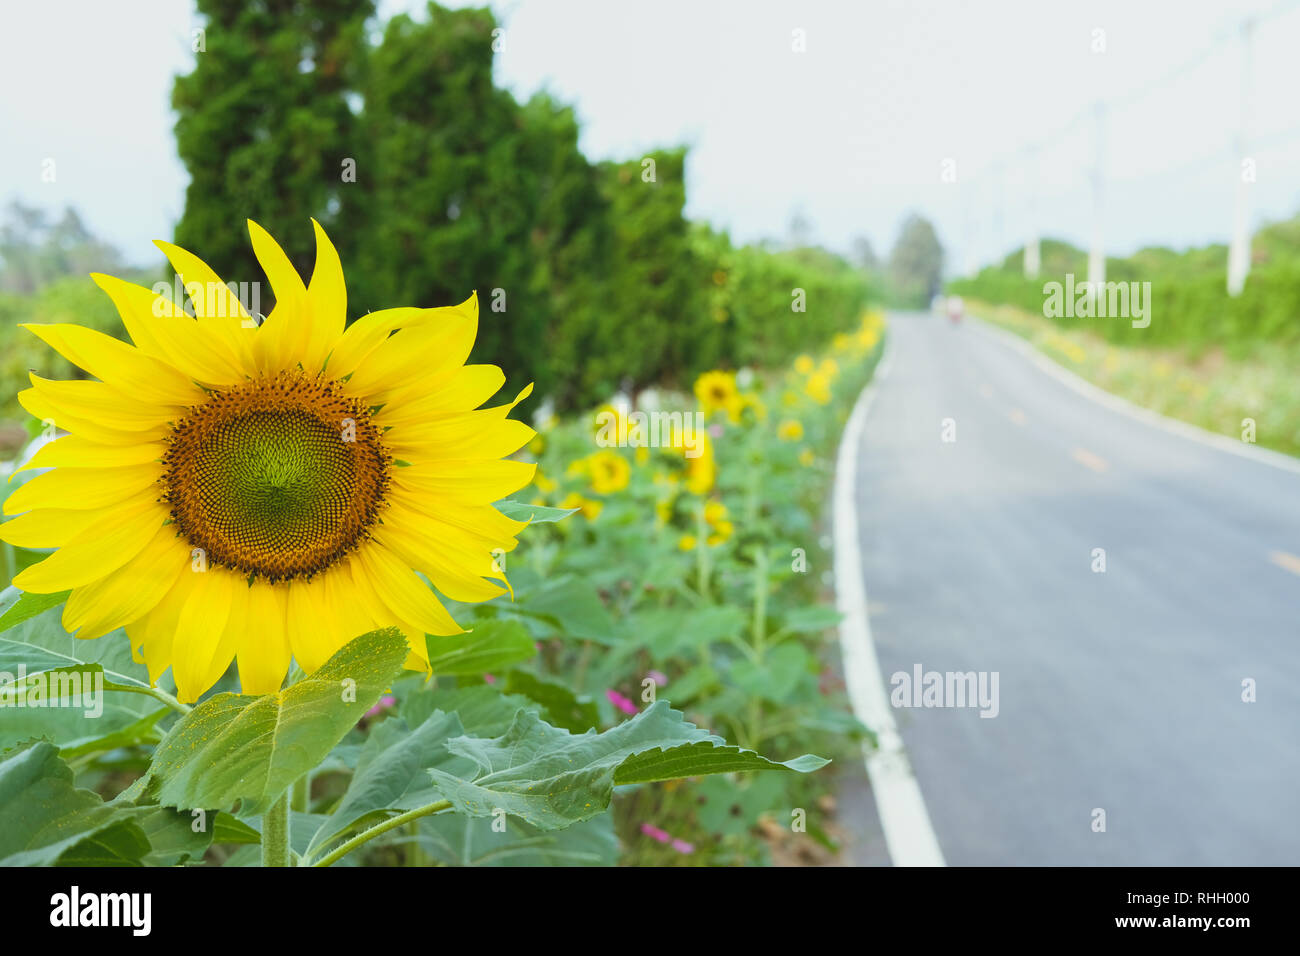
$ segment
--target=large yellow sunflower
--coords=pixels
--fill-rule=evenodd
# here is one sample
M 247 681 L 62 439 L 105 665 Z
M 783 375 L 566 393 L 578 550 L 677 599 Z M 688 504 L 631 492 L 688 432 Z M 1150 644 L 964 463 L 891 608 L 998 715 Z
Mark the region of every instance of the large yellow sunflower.
M 512 550 L 523 524 L 500 514 L 493 503 L 530 483 L 535 465 L 502 459 L 531 441 L 533 429 L 505 416 L 532 388 L 507 405 L 479 409 L 505 382 L 497 366 L 465 364 L 477 333 L 477 298 L 443 309 L 397 308 L 366 314 L 345 329 L 346 291 L 339 255 L 316 223 L 317 262 L 306 286 L 271 235 L 250 221 L 253 248 L 272 286 L 276 306 L 259 327 L 208 265 L 172 244 L 158 242 L 189 291 L 196 319 L 153 291 L 104 275 L 91 276 L 116 304 L 133 345 L 73 324 L 24 326 L 97 380 L 51 381 L 35 377 L 18 399 L 29 412 L 68 433 L 42 448 L 25 467 L 50 468 L 8 496 L 0 538 L 17 546 L 58 549 L 14 579 L 18 589 L 41 594 L 71 590 L 63 615 L 64 628 L 89 639 L 123 626 L 154 682 L 170 665 L 181 701 L 194 701 L 237 659 L 242 691 L 261 695 L 279 690 L 293 657 L 306 672 L 314 671 L 348 640 L 378 627 L 398 626 L 409 638 L 408 667 L 428 667 L 424 635 L 462 633 L 429 584 L 451 600 L 476 603 L 503 592 L 493 550 Z

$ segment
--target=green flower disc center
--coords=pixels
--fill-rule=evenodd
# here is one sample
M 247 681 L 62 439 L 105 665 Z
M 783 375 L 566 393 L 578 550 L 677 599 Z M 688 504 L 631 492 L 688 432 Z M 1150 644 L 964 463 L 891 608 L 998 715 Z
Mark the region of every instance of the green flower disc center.
M 166 456 L 165 499 L 171 506 L 173 519 L 190 545 L 204 551 L 209 562 L 275 581 L 318 574 L 366 539 L 383 503 L 391 461 L 366 410 L 342 394 L 336 382 L 295 373 L 284 374 L 217 392 L 174 426 Z

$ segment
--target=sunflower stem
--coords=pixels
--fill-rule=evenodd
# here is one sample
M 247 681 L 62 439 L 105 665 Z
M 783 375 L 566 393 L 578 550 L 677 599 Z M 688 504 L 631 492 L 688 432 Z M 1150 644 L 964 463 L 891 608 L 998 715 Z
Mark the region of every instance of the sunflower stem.
M 290 824 L 289 809 L 290 791 L 286 790 L 276 800 L 270 809 L 264 814 L 262 822 L 262 867 L 286 867 L 291 865 L 290 850 Z
M 192 710 L 192 706 L 181 703 L 178 699 L 157 687 L 148 687 L 114 683 L 109 687 L 106 680 L 106 688 L 114 691 L 143 694 L 154 698 L 182 715 L 188 714 Z
M 365 830 L 342 844 L 325 856 L 311 863 L 312 867 L 328 867 L 348 853 L 372 839 L 388 831 L 425 816 L 431 815 L 451 808 L 451 801 L 441 800 L 393 817 Z
M 765 546 L 759 546 L 754 553 L 754 589 L 752 623 L 752 640 L 753 658 L 758 668 L 763 668 L 766 649 L 767 602 L 769 586 L 769 557 Z M 755 748 L 761 735 L 762 712 L 760 699 L 753 697 L 750 702 L 749 719 L 747 729 L 750 748 Z

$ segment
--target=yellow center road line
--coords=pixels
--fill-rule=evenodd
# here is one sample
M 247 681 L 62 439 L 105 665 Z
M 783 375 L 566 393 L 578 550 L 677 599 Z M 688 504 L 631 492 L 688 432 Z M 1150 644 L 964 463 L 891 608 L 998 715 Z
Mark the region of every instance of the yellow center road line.
M 1024 412 L 1018 408 L 1013 408 L 1008 414 L 1008 416 L 1012 422 L 1020 426 L 1023 426 L 1027 424 L 1027 418 Z
M 1300 576 L 1300 558 L 1290 553 L 1279 551 L 1271 551 L 1269 557 L 1272 562 L 1280 567 Z
M 1100 473 L 1107 471 L 1109 466 L 1105 460 L 1094 454 L 1082 448 L 1075 448 L 1072 453 L 1072 457 L 1077 461 L 1094 471 Z

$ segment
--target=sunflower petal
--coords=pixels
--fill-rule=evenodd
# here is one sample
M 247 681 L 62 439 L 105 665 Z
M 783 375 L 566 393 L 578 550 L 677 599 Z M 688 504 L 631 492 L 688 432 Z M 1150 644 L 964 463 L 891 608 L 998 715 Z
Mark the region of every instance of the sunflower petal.
M 161 526 L 142 551 L 116 571 L 93 583 L 73 590 L 63 613 L 63 627 L 81 638 L 97 637 L 137 620 L 157 606 L 183 573 L 187 573 L 189 566 L 189 547 L 177 537 L 173 525 Z
M 251 626 L 245 629 L 237 653 L 241 690 L 245 694 L 261 695 L 274 693 L 279 690 L 287 674 L 291 658 L 291 650 L 286 629 L 286 595 L 284 586 L 276 587 L 262 581 L 255 581 L 249 589 L 249 607 L 248 616 Z
M 161 475 L 161 468 L 155 463 L 111 468 L 91 468 L 57 469 L 34 477 L 10 494 L 3 504 L 3 514 L 12 515 L 39 508 L 97 509 L 112 506 L 154 484 Z
M 458 501 L 470 503 L 492 503 L 508 496 L 531 482 L 536 470 L 536 464 L 507 460 L 481 461 L 461 461 L 449 460 L 413 464 L 409 467 L 394 469 L 392 480 L 394 485 L 416 494 L 446 495 Z
M 192 405 L 202 400 L 205 393 L 184 374 L 168 363 L 146 353 L 140 349 L 96 330 L 72 324 L 43 324 L 25 323 L 20 326 L 35 335 L 71 362 L 97 378 L 142 401 L 181 406 Z
M 308 370 L 322 369 L 330 352 L 343 333 L 346 317 L 347 294 L 341 262 L 335 248 L 318 222 L 312 218 L 316 242 L 316 260 L 306 293 L 308 305 L 307 316 L 310 327 L 307 346 L 302 357 L 303 367 Z
M 59 548 L 91 525 L 105 516 L 106 510 L 39 509 L 17 516 L 0 525 L 0 540 L 21 548 Z
M 310 673 L 321 667 L 341 644 L 336 633 L 338 623 L 330 613 L 322 575 L 318 575 L 309 581 L 295 580 L 288 584 L 286 625 L 287 637 L 295 659 L 305 672 Z
M 176 636 L 173 643 L 171 664 L 179 701 L 192 703 L 215 682 L 233 658 L 233 641 L 226 638 L 227 625 L 241 589 L 246 591 L 244 584 L 232 574 L 219 569 L 211 569 L 205 572 L 189 574 L 190 587 L 179 615 Z M 230 652 L 223 662 L 220 658 L 228 647 Z
M 29 372 L 29 378 L 34 389 L 49 402 L 69 415 L 82 420 L 108 420 L 113 428 L 123 431 L 135 431 L 153 433 L 183 415 L 183 407 L 141 402 L 130 398 L 120 390 L 102 382 L 87 380 L 49 380 Z
M 371 353 L 397 330 L 449 324 L 469 327 L 471 340 L 477 335 L 478 305 L 476 294 L 472 294 L 469 299 L 456 306 L 425 309 L 402 307 L 373 312 L 359 318 L 348 327 L 331 354 L 328 369 L 331 375 L 342 378 L 352 374 Z
M 166 452 L 166 446 L 160 442 L 143 442 L 132 445 L 106 445 L 75 434 L 66 434 L 44 445 L 25 463 L 15 470 L 15 474 L 28 469 L 59 467 L 103 467 L 160 462 Z
M 299 274 L 284 251 L 266 230 L 252 220 L 247 223 L 255 255 L 272 287 L 275 304 L 258 331 L 255 344 L 258 366 L 264 371 L 273 372 L 296 365 L 310 341 L 309 314 L 306 289 Z
M 466 313 L 450 309 L 444 321 L 425 323 L 401 329 L 383 340 L 364 357 L 343 387 L 348 394 L 372 399 L 406 392 L 412 397 L 422 394 L 427 385 L 411 386 L 411 382 L 423 383 L 444 370 L 463 365 L 469 355 L 475 340 L 477 321 Z
M 143 496 L 109 511 L 48 557 L 24 570 L 13 579 L 14 586 L 26 592 L 49 594 L 89 584 L 116 570 L 143 550 L 167 518 L 167 511 L 150 496 Z
M 146 430 L 123 430 L 102 424 L 102 416 L 82 417 L 70 412 L 57 400 L 34 387 L 19 391 L 16 397 L 20 405 L 48 428 L 58 428 L 102 444 L 120 446 L 129 446 L 161 440 L 169 432 L 169 427 L 165 422 Z
M 399 404 L 386 404 L 375 416 L 376 421 L 387 426 L 422 423 L 438 416 L 465 412 L 476 409 L 498 392 L 505 382 L 505 375 L 499 367 L 491 365 L 471 365 L 458 367 L 429 383 L 429 392 L 417 399 Z
M 211 267 L 192 252 L 156 238 L 152 244 L 160 248 L 185 286 L 185 293 L 190 300 L 200 324 L 205 320 L 217 319 L 219 323 L 213 323 L 214 328 L 232 328 L 236 330 L 249 316 L 239 299 Z M 232 335 L 229 340 L 233 346 L 236 341 Z
M 464 629 L 457 624 L 428 586 L 390 551 L 375 542 L 356 551 L 355 559 L 377 597 L 394 617 L 422 629 L 424 633 L 438 635 L 464 633 Z
M 192 380 L 209 385 L 229 385 L 244 381 L 247 376 L 238 356 L 226 343 L 206 334 L 193 319 L 172 302 L 148 289 L 107 275 L 92 272 L 91 277 L 112 299 L 134 343 L 145 353 L 167 362 Z
M 397 427 L 385 435 L 385 443 L 397 458 L 409 460 L 419 457 L 454 459 L 501 458 L 512 454 L 530 442 L 537 434 L 532 428 L 520 421 L 512 419 L 499 419 L 487 412 L 471 412 L 429 421 L 425 424 Z

